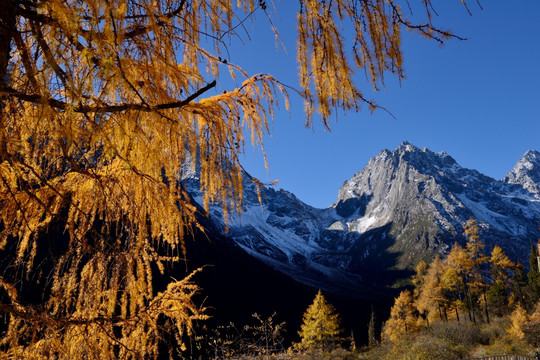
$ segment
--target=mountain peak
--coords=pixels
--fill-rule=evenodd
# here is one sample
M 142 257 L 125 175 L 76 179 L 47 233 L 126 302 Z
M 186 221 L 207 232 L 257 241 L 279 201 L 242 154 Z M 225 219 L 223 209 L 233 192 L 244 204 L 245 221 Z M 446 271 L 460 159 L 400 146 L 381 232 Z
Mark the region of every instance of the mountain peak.
M 521 160 L 523 160 L 528 162 L 531 164 L 540 166 L 540 152 L 536 150 L 527 150 L 525 154 L 523 156 Z
M 384 150 L 378 156 L 373 159 L 378 160 L 386 160 L 390 156 L 392 157 L 394 166 L 396 166 L 403 161 L 417 170 L 422 173 L 431 175 L 442 172 L 447 173 L 453 173 L 461 169 L 461 166 L 449 155 L 444 151 L 436 153 L 425 147 L 421 149 L 405 140 L 392 152 Z
M 521 185 L 526 190 L 534 194 L 536 198 L 540 198 L 540 152 L 533 150 L 528 150 L 516 164 L 512 170 L 507 174 L 503 181 L 508 183 Z
M 329 209 L 315 209 L 305 204 L 288 192 L 265 189 L 264 201 L 260 204 L 255 185 L 250 186 L 248 176 L 244 180 L 244 205 L 239 213 L 233 216 L 226 229 L 221 208 L 213 206 L 209 213 L 218 230 L 243 250 L 276 269 L 308 285 L 336 292 L 357 294 L 359 289 L 370 284 L 389 285 L 400 272 L 395 269 L 412 269 L 420 259 L 429 259 L 438 254 L 444 254 L 455 241 L 463 242 L 463 227 L 470 218 L 476 219 L 483 230 L 482 239 L 488 248 L 498 243 L 512 259 L 522 261 L 529 245 L 529 239 L 539 237 L 538 220 L 540 216 L 540 181 L 540 153 L 533 150 L 527 152 L 508 175 L 506 183 L 488 177 L 475 170 L 462 168 L 449 154 L 419 148 L 404 140 L 394 151 L 383 150 L 369 161 L 366 167 L 345 182 L 339 190 L 337 200 Z M 192 194 L 198 195 L 199 187 L 194 185 Z M 197 201 L 201 202 L 201 196 L 192 196 Z
M 410 152 L 419 151 L 420 149 L 415 146 L 407 141 L 408 140 L 404 140 L 398 147 L 396 150 L 396 151 L 401 152 Z

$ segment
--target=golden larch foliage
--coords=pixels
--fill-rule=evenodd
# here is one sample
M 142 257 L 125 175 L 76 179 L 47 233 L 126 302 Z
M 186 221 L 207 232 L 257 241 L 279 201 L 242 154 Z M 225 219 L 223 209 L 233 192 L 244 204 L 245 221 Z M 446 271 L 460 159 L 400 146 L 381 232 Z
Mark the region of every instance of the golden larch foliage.
M 260 147 L 281 95 L 288 108 L 287 87 L 269 74 L 248 74 L 226 55 L 228 42 L 236 36 L 236 28 L 258 11 L 271 16 L 264 1 L 234 0 L 6 0 L 0 7 L 0 251 L 7 260 L 2 266 L 0 310 L 7 314 L 8 327 L 0 342 L 0 349 L 6 357 L 43 358 L 132 358 L 155 357 L 165 332 L 173 332 L 178 339 L 192 328 L 192 321 L 204 318 L 203 311 L 195 306 L 192 298 L 197 289 L 190 278 L 172 282 L 166 290 L 155 289 L 154 275 L 185 256 L 183 238 L 197 226 L 197 209 L 181 183 L 185 170 L 197 170 L 206 212 L 212 202 L 222 205 L 225 220 L 242 206 L 242 169 L 239 159 L 246 141 Z M 300 1 L 298 49 L 300 93 L 307 103 L 307 124 L 311 126 L 315 108 L 327 127 L 329 117 L 339 110 L 357 110 L 365 102 L 372 111 L 378 106 L 364 97 L 353 79 L 354 69 L 363 69 L 376 89 L 388 71 L 403 77 L 400 28 L 408 28 L 440 42 L 453 35 L 430 24 L 430 2 L 423 2 L 429 22 L 415 25 L 393 0 L 356 0 L 312 1 Z M 27 300 L 16 285 L 30 283 L 43 290 L 42 299 Z M 215 91 L 224 72 L 232 78 L 231 90 Z M 348 52 L 345 27 L 353 27 L 354 44 Z
M 328 351 L 334 349 L 342 340 L 341 336 L 343 331 L 340 327 L 340 322 L 339 315 L 334 308 L 326 299 L 320 290 L 319 290 L 315 297 L 313 302 L 306 311 L 303 316 L 303 321 L 299 334 L 302 341 L 294 346 L 299 350 L 305 350 L 309 351 L 316 350 Z
M 441 278 L 445 271 L 445 266 L 438 255 L 430 264 L 422 278 L 420 283 L 420 287 L 416 287 L 414 291 L 415 295 L 415 307 L 426 319 L 428 323 L 434 322 L 438 319 L 442 320 L 444 316 L 443 314 L 447 305 L 447 301 L 443 293 L 441 282 Z
M 522 339 L 526 336 L 523 331 L 523 328 L 529 319 L 529 317 L 525 309 L 518 305 L 512 313 L 510 317 L 511 322 L 511 326 L 508 328 L 507 332 L 509 335 L 518 339 Z
M 516 265 L 510 260 L 499 245 L 495 245 L 491 253 L 491 257 L 489 259 L 491 273 L 493 277 L 493 280 L 498 281 L 506 282 L 514 269 Z
M 405 334 L 416 331 L 417 327 L 417 317 L 414 315 L 415 309 L 411 292 L 407 290 L 401 292 L 399 296 L 395 300 L 394 305 L 392 306 L 389 319 L 385 323 L 383 327 L 383 339 L 398 344 Z

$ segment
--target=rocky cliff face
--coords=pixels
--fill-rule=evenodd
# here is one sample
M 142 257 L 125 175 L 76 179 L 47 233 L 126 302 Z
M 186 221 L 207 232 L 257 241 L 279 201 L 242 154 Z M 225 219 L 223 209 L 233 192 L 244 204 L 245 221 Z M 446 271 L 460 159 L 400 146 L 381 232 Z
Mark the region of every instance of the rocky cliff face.
M 344 183 L 339 190 L 336 202 L 327 209 L 313 209 L 285 190 L 264 189 L 262 204 L 258 202 L 255 185 L 248 176 L 244 176 L 244 191 L 245 203 L 243 211 L 233 218 L 227 235 L 248 253 L 299 281 L 312 286 L 342 293 L 363 293 L 368 290 L 377 291 L 374 285 L 385 286 L 405 275 L 421 259 L 429 259 L 448 250 L 455 241 L 464 242 L 463 226 L 470 217 L 476 219 L 482 230 L 481 237 L 489 247 L 498 244 L 514 259 L 526 262 L 530 241 L 539 238 L 540 206 L 540 154 L 535 151 L 528 151 L 503 181 L 498 181 L 473 170 L 463 168 L 447 153 L 434 153 L 405 142 L 393 151 L 384 150 L 370 160 L 366 167 Z M 217 206 L 211 209 L 210 218 L 226 233 L 220 209 Z M 197 190 L 191 186 L 194 197 L 198 200 Z
M 446 250 L 454 241 L 462 241 L 463 226 L 469 218 L 477 219 L 482 229 L 482 237 L 489 246 L 498 243 L 515 258 L 520 258 L 530 240 L 538 236 L 538 222 L 540 214 L 536 179 L 540 166 L 526 160 L 533 152 L 528 152 L 510 174 L 518 174 L 512 178 L 517 181 L 498 181 L 483 175 L 476 171 L 462 168 L 446 153 L 434 153 L 426 149 L 421 150 L 405 142 L 392 152 L 385 150 L 370 160 L 367 166 L 344 184 L 340 190 L 335 208 L 343 216 L 349 228 L 359 232 L 391 224 L 389 234 L 396 240 L 390 249 L 401 253 L 397 266 L 409 266 L 422 257 Z M 349 203 L 363 203 L 352 214 Z

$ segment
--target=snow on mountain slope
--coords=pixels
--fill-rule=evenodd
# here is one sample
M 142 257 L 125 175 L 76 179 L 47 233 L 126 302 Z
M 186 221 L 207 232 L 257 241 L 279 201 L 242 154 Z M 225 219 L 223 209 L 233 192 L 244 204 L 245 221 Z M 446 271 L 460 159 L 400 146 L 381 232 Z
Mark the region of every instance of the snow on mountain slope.
M 355 291 L 363 284 L 388 284 L 405 275 L 402 270 L 411 269 L 419 260 L 432 258 L 436 254 L 445 253 L 455 241 L 463 242 L 463 226 L 469 218 L 477 219 L 482 230 L 482 239 L 490 247 L 497 243 L 513 258 L 525 262 L 530 241 L 539 238 L 540 204 L 540 155 L 537 151 L 528 151 L 503 181 L 498 181 L 473 170 L 463 168 L 445 152 L 435 153 L 427 149 L 422 150 L 405 141 L 395 151 L 384 150 L 370 160 L 366 167 L 344 183 L 339 190 L 336 202 L 327 209 L 318 209 L 308 206 L 287 191 L 263 188 L 261 204 L 258 200 L 256 187 L 249 176 L 244 176 L 244 210 L 233 216 L 227 235 L 247 252 L 262 261 L 306 284 L 338 292 Z M 210 212 L 211 219 L 226 233 L 223 217 L 219 206 L 213 206 Z M 198 200 L 196 187 L 192 184 L 188 188 Z

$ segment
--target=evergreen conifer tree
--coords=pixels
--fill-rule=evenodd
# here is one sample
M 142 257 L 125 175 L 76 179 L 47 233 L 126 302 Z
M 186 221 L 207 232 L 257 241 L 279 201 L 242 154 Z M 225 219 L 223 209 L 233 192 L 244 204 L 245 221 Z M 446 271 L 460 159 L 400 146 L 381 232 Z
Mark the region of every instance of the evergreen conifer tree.
M 528 274 L 529 278 L 535 279 L 539 277 L 540 275 L 540 270 L 538 264 L 538 253 L 536 248 L 532 242 L 531 243 L 531 251 L 529 261 L 530 268 L 530 272 Z
M 340 326 L 340 318 L 334 307 L 327 301 L 320 290 L 319 290 L 313 302 L 306 311 L 303 316 L 303 323 L 299 332 L 301 338 L 301 342 L 295 345 L 297 349 L 311 351 L 315 350 L 324 351 L 329 351 L 338 346 L 342 339 L 342 330 Z
M 527 290 L 528 286 L 527 275 L 524 270 L 523 265 L 524 264 L 518 263 L 515 268 L 515 270 L 511 279 L 512 294 L 511 295 L 511 303 L 514 304 L 514 303 L 522 307 L 526 307 L 529 302 L 529 298 L 527 295 Z
M 530 269 L 527 275 L 529 282 L 528 290 L 531 304 L 535 304 L 540 297 L 540 271 L 538 263 L 538 253 L 536 248 L 531 241 L 531 251 L 530 255 L 529 262 Z

